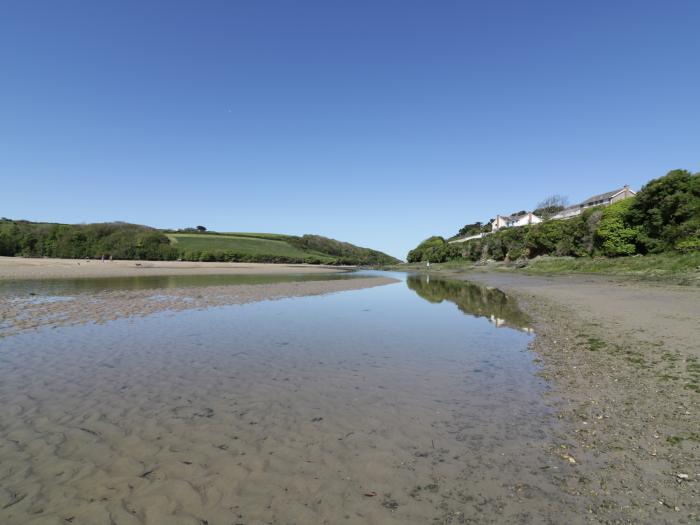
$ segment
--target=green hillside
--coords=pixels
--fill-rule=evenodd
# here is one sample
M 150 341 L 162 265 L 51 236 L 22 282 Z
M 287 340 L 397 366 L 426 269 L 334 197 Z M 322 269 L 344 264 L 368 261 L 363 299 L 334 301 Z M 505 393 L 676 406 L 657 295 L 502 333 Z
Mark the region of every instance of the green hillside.
M 242 233 L 194 232 L 190 230 L 166 233 L 172 247 L 176 247 L 183 258 L 187 260 L 216 261 L 283 262 L 293 263 L 371 265 L 396 264 L 398 260 L 381 252 L 320 236 L 314 235 L 297 236 L 263 233 Z
M 50 257 L 63 258 L 90 258 L 111 257 L 115 259 L 142 260 L 172 260 L 238 262 L 297 263 L 345 265 L 375 265 L 396 264 L 398 260 L 384 253 L 323 237 L 314 235 L 295 236 L 264 233 L 223 233 L 200 231 L 193 228 L 185 230 L 161 230 L 144 226 L 117 222 L 113 223 L 79 224 L 40 223 L 2 218 L 0 222 L 0 256 Z
M 291 244 L 288 236 L 269 234 L 223 234 L 173 233 L 167 235 L 173 245 L 180 249 L 185 255 L 189 252 L 207 252 L 211 253 L 224 252 L 231 252 L 242 255 L 251 256 L 262 256 L 283 257 L 304 259 L 310 257 L 316 257 L 323 263 L 333 263 L 335 259 L 327 254 L 311 250 L 304 250 Z

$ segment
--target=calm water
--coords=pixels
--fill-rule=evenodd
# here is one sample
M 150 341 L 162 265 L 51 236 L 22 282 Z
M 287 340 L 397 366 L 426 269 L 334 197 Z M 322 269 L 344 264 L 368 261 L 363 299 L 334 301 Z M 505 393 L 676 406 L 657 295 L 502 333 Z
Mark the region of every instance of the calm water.
M 0 341 L 0 523 L 179 523 L 207 524 L 310 523 L 477 523 L 520 522 L 522 515 L 549 520 L 557 511 L 544 450 L 552 426 L 532 353 L 527 348 L 530 338 L 528 319 L 504 293 L 473 285 L 399 274 L 400 283 L 364 290 L 123 319 L 105 324 L 29 331 Z
M 28 294 L 49 295 L 69 295 L 77 293 L 113 290 L 165 289 L 182 287 L 215 286 L 243 284 L 264 284 L 286 282 L 295 282 L 333 280 L 339 280 L 357 278 L 360 274 L 353 272 L 345 273 L 313 274 L 244 275 L 180 275 L 162 276 L 148 275 L 129 277 L 28 280 L 0 280 L 0 295 L 24 295 Z

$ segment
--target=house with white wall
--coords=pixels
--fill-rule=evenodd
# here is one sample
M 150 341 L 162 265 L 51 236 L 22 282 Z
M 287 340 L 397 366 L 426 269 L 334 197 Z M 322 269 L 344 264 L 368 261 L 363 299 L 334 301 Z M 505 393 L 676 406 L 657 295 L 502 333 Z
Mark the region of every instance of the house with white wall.
M 541 223 L 542 219 L 532 213 L 526 213 L 522 215 L 503 216 L 499 215 L 491 222 L 492 231 L 497 231 L 500 229 L 510 227 L 516 227 Z

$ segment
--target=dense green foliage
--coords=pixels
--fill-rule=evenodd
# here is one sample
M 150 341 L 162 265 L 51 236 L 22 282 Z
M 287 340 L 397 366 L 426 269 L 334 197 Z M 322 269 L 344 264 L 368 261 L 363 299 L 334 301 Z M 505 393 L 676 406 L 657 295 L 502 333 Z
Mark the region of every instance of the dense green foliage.
M 637 252 L 637 241 L 640 233 L 638 228 L 630 226 L 626 220 L 630 208 L 634 203 L 634 199 L 627 199 L 615 203 L 605 208 L 595 234 L 598 245 L 602 254 L 608 256 L 617 256 L 632 255 Z
M 637 195 L 626 217 L 626 221 L 632 226 L 639 228 L 639 243 L 644 252 L 659 253 L 671 250 L 691 250 L 700 248 L 700 173 L 692 174 L 685 170 L 673 170 L 664 177 L 650 181 Z
M 318 236 L 307 235 L 300 237 L 272 234 L 220 234 L 194 229 L 187 229 L 187 233 L 170 231 L 166 232 L 148 227 L 123 223 L 108 223 L 75 225 L 36 223 L 3 219 L 0 222 L 0 255 L 10 256 L 73 258 L 92 258 L 111 257 L 115 259 L 212 261 L 231 262 L 256 262 L 367 265 L 393 264 L 399 261 L 381 252 Z
M 148 227 L 124 223 L 108 223 L 69 225 L 63 224 L 32 223 L 27 221 L 1 220 L 0 225 L 0 255 L 11 256 L 73 258 L 99 258 L 103 256 L 124 259 L 174 260 L 178 258 L 178 250 L 170 245 L 169 239 L 162 232 Z
M 443 262 L 460 257 L 461 251 L 460 246 L 448 243 L 443 237 L 435 236 L 427 239 L 422 242 L 413 250 L 408 253 L 407 260 L 409 263 L 414 262 L 432 262 L 436 263 Z
M 289 243 L 307 252 L 325 254 L 335 257 L 338 264 L 380 265 L 387 264 L 394 264 L 400 261 L 395 258 L 390 256 L 382 252 L 366 248 L 359 247 L 352 244 L 316 235 L 307 235 L 300 237 L 289 237 Z
M 458 238 L 471 236 L 490 231 L 491 229 L 490 221 L 485 224 L 479 221 L 474 223 L 465 225 L 459 231 L 453 238 Z
M 529 259 L 543 255 L 583 257 L 588 256 L 603 256 L 614 257 L 648 253 L 689 252 L 700 249 L 700 175 L 681 170 L 675 170 L 660 178 L 651 181 L 640 190 L 636 197 L 623 200 L 606 207 L 589 208 L 579 215 L 565 220 L 546 220 L 540 224 L 502 229 L 478 239 L 450 244 L 441 237 L 430 237 L 408 254 L 408 262 L 432 261 L 439 262 L 459 259 L 473 261 L 491 259 L 499 261 L 506 260 Z

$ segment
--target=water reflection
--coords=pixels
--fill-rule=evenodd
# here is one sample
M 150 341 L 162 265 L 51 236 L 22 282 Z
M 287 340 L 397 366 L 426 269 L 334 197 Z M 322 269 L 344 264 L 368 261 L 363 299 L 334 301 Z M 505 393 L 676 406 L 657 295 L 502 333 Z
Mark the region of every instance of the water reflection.
M 315 274 L 237 274 L 228 275 L 224 274 L 198 275 L 151 275 L 120 277 L 53 279 L 31 280 L 14 280 L 0 281 L 0 295 L 67 295 L 79 293 L 120 290 L 162 289 L 179 288 L 184 287 L 265 284 L 292 282 L 318 281 L 350 279 L 361 276 L 351 272 Z
M 528 333 L 533 333 L 530 320 L 526 314 L 520 310 L 516 302 L 502 291 L 468 282 L 435 278 L 428 275 L 409 275 L 406 281 L 408 287 L 424 299 L 432 303 L 439 303 L 446 301 L 455 303 L 461 312 L 477 317 L 485 317 L 498 328 L 503 327 L 515 328 Z

